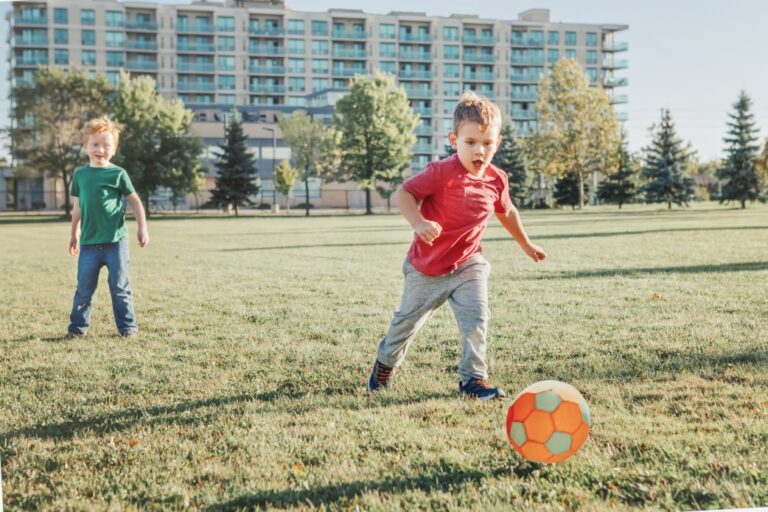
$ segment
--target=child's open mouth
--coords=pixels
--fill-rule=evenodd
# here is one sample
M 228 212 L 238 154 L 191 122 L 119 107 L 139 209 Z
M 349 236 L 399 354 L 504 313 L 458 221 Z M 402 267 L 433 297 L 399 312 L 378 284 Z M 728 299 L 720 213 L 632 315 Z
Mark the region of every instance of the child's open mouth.
M 472 162 L 475 169 L 478 170 L 482 168 L 484 162 L 480 159 L 477 159 Z

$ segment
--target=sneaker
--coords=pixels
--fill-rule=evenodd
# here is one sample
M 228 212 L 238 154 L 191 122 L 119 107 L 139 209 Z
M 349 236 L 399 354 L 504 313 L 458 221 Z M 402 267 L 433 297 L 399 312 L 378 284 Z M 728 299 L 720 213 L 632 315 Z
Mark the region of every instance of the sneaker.
M 124 338 L 128 338 L 133 337 L 138 335 L 138 331 L 134 330 L 130 331 L 122 332 L 121 331 L 120 336 Z
M 68 341 L 78 339 L 84 337 L 85 335 L 84 333 L 70 332 L 68 332 L 63 338 L 63 339 Z
M 459 383 L 459 393 L 468 397 L 483 401 L 504 397 L 505 395 L 504 391 L 500 388 L 492 386 L 488 380 L 474 378 L 465 383 Z
M 368 391 L 372 393 L 379 390 L 387 388 L 390 386 L 394 369 L 381 363 L 377 360 L 374 365 L 367 386 Z

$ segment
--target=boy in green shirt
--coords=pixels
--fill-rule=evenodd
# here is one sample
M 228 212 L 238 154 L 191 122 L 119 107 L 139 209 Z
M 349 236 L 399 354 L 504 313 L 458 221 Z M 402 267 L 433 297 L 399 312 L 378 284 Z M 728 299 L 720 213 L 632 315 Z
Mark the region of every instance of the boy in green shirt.
M 74 256 L 79 255 L 77 289 L 74 297 L 67 337 L 71 339 L 86 334 L 90 324 L 92 297 L 97 287 L 100 268 L 106 266 L 109 274 L 108 279 L 115 320 L 119 333 L 125 337 L 138 333 L 128 273 L 129 255 L 124 216 L 126 199 L 131 204 L 137 220 L 139 246 L 143 247 L 150 243 L 143 206 L 125 170 L 111 163 L 119 142 L 119 129 L 105 116 L 87 122 L 83 130 L 83 146 L 88 155 L 90 164 L 77 169 L 73 175 L 71 186 L 73 206 L 69 253 Z

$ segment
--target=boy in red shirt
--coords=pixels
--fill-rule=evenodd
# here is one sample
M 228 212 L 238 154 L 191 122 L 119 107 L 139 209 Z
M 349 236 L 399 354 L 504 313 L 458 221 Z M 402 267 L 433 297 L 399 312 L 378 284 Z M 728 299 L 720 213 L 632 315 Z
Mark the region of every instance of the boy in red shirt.
M 487 325 L 490 317 L 487 288 L 490 265 L 482 256 L 480 243 L 491 213 L 495 213 L 501 223 L 531 259 L 537 262 L 547 257 L 544 251 L 528 239 L 516 208 L 510 200 L 507 174 L 490 163 L 501 141 L 501 113 L 494 103 L 468 91 L 460 98 L 453 115 L 453 130 L 449 135 L 449 141 L 456 154 L 443 160 L 430 163 L 425 170 L 404 182 L 392 196 L 395 204 L 414 229 L 414 238 L 403 267 L 405 282 L 401 306 L 395 313 L 388 332 L 379 345 L 377 358 L 368 382 L 369 393 L 389 387 L 395 369 L 403 363 L 407 351 L 419 330 L 434 312 L 446 301 L 451 305 L 462 336 L 461 358 L 458 371 L 460 393 L 479 400 L 487 400 L 504 396 L 504 391 L 490 384 L 485 360 Z

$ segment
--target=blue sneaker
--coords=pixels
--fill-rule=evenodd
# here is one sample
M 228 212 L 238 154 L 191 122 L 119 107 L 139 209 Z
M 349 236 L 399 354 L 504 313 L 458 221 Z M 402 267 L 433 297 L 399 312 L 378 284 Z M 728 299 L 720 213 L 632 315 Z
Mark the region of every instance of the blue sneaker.
M 385 365 L 376 360 L 366 388 L 371 393 L 387 388 L 390 386 L 392 378 L 394 372 L 394 368 Z
M 474 378 L 465 383 L 459 383 L 459 393 L 470 398 L 474 398 L 478 400 L 483 401 L 504 397 L 505 395 L 504 391 L 500 388 L 492 386 L 489 381 L 481 379 Z

